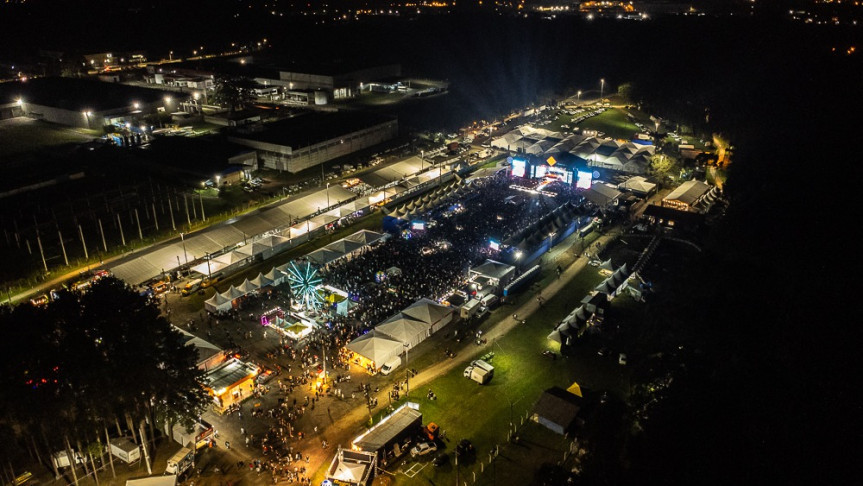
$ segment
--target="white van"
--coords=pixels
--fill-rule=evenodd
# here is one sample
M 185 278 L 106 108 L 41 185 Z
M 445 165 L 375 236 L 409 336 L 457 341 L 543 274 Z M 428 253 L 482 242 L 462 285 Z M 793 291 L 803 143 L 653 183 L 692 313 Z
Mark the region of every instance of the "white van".
M 460 311 L 460 315 L 462 319 L 468 319 L 474 316 L 478 312 L 481 305 L 480 300 L 476 299 L 471 299 L 462 305 Z
M 381 368 L 380 373 L 383 375 L 388 375 L 401 365 L 402 361 L 399 355 L 395 357 L 386 362 Z
M 493 309 L 499 304 L 499 299 L 497 295 L 491 294 L 487 294 L 489 295 L 484 296 L 481 301 L 482 305 L 488 309 Z

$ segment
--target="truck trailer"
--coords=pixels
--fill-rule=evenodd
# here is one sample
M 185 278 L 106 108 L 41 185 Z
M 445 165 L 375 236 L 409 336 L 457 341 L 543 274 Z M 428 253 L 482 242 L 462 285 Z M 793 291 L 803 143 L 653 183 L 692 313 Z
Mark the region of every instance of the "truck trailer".
M 464 371 L 464 377 L 467 377 L 475 381 L 481 385 L 487 384 L 493 378 L 494 372 L 494 367 L 488 363 L 482 360 L 474 360 Z

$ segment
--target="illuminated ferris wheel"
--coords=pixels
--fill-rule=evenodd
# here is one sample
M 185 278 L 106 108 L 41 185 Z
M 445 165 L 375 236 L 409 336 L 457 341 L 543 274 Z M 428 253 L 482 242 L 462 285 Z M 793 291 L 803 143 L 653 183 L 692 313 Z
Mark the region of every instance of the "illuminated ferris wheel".
M 305 310 L 313 310 L 319 308 L 323 302 L 316 289 L 322 284 L 322 278 L 317 275 L 317 270 L 308 262 L 297 265 L 293 260 L 287 269 L 287 273 L 290 287 L 295 301 Z

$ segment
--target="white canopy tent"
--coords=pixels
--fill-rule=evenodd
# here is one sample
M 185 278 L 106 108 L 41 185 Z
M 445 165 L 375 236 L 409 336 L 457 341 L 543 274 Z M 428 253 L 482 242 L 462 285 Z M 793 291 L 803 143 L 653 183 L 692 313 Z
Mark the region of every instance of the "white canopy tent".
M 401 343 L 406 343 L 412 348 L 416 346 L 429 337 L 431 333 L 429 325 L 419 321 L 397 315 L 396 319 L 386 321 L 374 327 L 376 331 Z
M 232 299 L 230 299 L 217 292 L 209 299 L 204 302 L 205 308 L 208 312 L 217 313 L 224 312 L 232 308 Z
M 345 348 L 374 363 L 375 367 L 379 368 L 392 358 L 398 355 L 404 350 L 404 344 L 373 330 L 348 343 Z
M 428 325 L 431 333 L 433 333 L 450 323 L 454 313 L 452 309 L 446 306 L 437 303 L 427 298 L 423 298 L 402 311 L 402 314 L 408 318 L 422 322 Z

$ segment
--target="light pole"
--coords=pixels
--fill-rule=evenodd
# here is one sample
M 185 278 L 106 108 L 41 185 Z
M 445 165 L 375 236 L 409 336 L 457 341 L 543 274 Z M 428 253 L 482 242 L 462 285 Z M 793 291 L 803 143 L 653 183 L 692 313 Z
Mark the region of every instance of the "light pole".
M 82 112 L 85 117 L 88 130 L 90 127 L 90 117 L 92 114 L 92 112 L 90 111 L 85 111 L 83 112 Z
M 407 400 L 409 393 L 409 380 L 410 376 L 409 359 L 409 343 L 405 342 L 403 344 L 405 348 L 405 355 L 406 377 L 406 390 L 405 397 Z
M 184 233 L 182 232 L 180 233 L 182 245 L 183 247 L 185 264 L 188 265 L 188 259 L 185 245 L 184 238 Z
M 329 192 L 330 182 L 326 183 L 327 204 L 327 208 L 331 207 L 330 206 L 330 201 Z
M 424 166 L 424 150 L 421 150 L 421 172 Z
M 580 102 L 580 97 L 582 93 L 581 89 L 580 91 L 579 89 L 577 92 L 577 102 Z
M 601 78 L 600 83 L 601 81 L 601 89 L 600 102 L 602 102 L 604 90 L 604 86 L 605 82 L 604 78 Z

